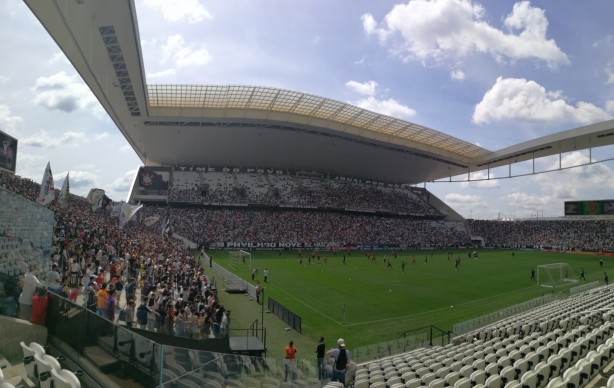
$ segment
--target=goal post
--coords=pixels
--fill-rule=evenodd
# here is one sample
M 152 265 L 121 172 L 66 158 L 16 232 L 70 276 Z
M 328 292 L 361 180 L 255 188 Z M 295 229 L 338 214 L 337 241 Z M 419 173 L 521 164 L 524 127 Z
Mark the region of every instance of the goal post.
M 251 254 L 243 250 L 235 250 L 233 251 L 228 251 L 228 258 L 229 262 L 232 267 L 237 267 L 241 265 L 245 265 L 252 269 Z
M 571 283 L 577 283 L 578 279 L 570 265 L 567 263 L 553 263 L 551 264 L 546 264 L 537 266 L 537 284 L 543 287 L 556 288 Z

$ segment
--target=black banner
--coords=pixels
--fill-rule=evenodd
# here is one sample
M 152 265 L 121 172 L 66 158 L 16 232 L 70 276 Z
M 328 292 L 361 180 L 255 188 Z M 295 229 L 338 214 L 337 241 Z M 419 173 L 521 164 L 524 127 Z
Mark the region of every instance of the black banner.
M 1 131 L 0 132 L 0 169 L 4 170 L 13 174 L 15 173 L 16 165 L 17 146 L 18 140 Z
M 169 167 L 140 167 L 138 174 L 138 184 L 142 189 L 149 190 L 159 190 L 164 191 L 168 190 L 171 168 Z

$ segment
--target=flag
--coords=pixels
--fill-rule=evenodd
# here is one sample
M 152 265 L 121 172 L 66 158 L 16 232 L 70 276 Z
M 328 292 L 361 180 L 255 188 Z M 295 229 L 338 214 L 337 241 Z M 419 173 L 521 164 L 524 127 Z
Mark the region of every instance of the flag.
M 111 212 L 110 217 L 119 217 L 123 203 L 125 202 L 123 201 L 121 201 L 121 202 L 114 205 L 113 206 Z
M 105 195 L 105 190 L 95 188 L 90 190 L 87 197 L 88 200 L 92 206 L 92 211 L 96 211 L 97 209 L 106 207 L 110 203 L 110 199 Z
M 50 165 L 49 161 L 45 170 L 40 189 L 40 192 L 36 200 L 37 203 L 45 207 L 55 199 L 55 193 L 54 182 Z
M 141 204 L 135 205 L 131 205 L 127 203 L 123 203 L 121 209 L 119 216 L 119 225 L 120 229 L 134 216 L 139 209 L 143 207 L 143 205 Z
M 168 232 L 170 220 L 170 215 L 169 217 L 168 213 L 162 221 L 161 225 L 160 232 L 162 236 L 166 236 L 167 232 Z
M 106 209 L 107 205 L 112 202 L 110 198 L 105 195 L 103 195 L 100 205 L 101 208 Z
M 62 188 L 59 195 L 58 202 L 63 206 L 67 204 L 69 191 L 69 173 L 67 173 L 67 175 L 63 183 Z

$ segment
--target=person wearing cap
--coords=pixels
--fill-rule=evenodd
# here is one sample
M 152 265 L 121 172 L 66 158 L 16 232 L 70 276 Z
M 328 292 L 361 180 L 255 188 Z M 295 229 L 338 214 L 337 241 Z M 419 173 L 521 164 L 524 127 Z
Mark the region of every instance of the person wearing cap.
M 350 362 L 350 357 L 349 353 L 346 349 L 344 340 L 341 337 L 337 342 L 337 348 L 330 350 L 326 353 L 328 357 L 334 358 L 333 373 L 332 371 L 331 381 L 335 381 L 343 383 L 345 386 L 345 379 L 346 367 Z
M 296 357 L 297 349 L 293 346 L 293 342 L 291 339 L 288 344 L 285 348 L 285 381 L 288 381 L 288 375 L 291 374 L 292 380 L 296 380 Z

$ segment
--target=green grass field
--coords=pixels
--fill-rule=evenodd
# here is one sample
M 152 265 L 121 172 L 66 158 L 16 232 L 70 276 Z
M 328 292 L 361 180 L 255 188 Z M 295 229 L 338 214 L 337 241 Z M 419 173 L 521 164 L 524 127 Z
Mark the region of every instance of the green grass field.
M 576 276 L 580 276 L 580 268 L 584 268 L 587 282 L 602 281 L 604 271 L 614 264 L 604 258 L 604 270 L 599 267 L 600 256 L 590 255 L 520 251 L 501 251 L 484 249 L 479 251 L 479 259 L 468 259 L 467 250 L 455 250 L 449 262 L 446 251 L 434 251 L 400 252 L 393 261 L 393 270 L 387 269 L 383 259 L 385 253 L 391 259 L 390 252 L 378 252 L 375 264 L 361 252 L 354 252 L 342 263 L 343 253 L 320 252 L 321 261 L 309 264 L 304 253 L 301 265 L 296 252 L 266 252 L 258 251 L 252 252 L 252 265 L 259 269 L 257 280 L 263 281 L 263 268 L 269 268 L 269 281 L 264 286 L 266 296 L 274 298 L 301 317 L 303 334 L 315 340 L 321 335 L 327 338 L 343 337 L 355 346 L 366 345 L 397 338 L 405 331 L 432 325 L 444 330 L 451 330 L 454 324 L 553 292 L 551 288 L 540 287 L 530 280 L 531 269 L 541 264 L 564 262 L 570 264 Z M 250 268 L 246 265 L 230 266 L 226 252 L 214 252 L 215 261 L 251 282 Z M 460 270 L 455 270 L 455 259 L 461 257 Z M 404 273 L 400 270 L 402 259 L 407 262 Z M 555 292 L 567 292 L 567 288 L 559 287 Z M 412 264 L 414 254 L 417 262 Z M 328 263 L 323 262 L 327 254 Z M 425 254 L 429 260 L 425 264 Z

